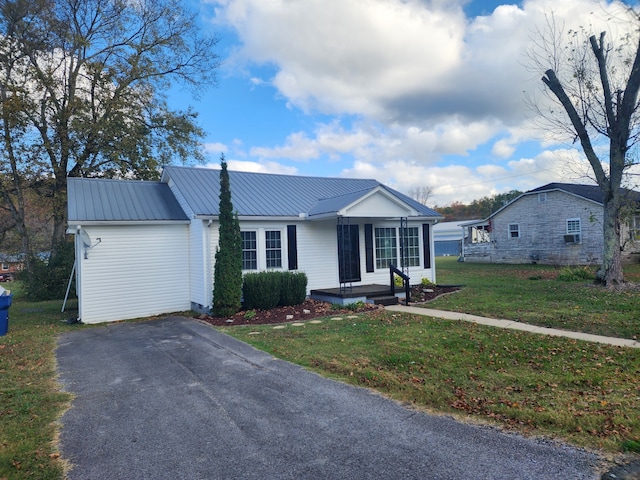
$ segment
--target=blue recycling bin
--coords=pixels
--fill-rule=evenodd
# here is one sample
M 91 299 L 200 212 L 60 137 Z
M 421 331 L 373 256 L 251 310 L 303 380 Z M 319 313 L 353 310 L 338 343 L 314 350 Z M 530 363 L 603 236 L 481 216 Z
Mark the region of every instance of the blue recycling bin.
M 8 317 L 9 307 L 11 306 L 12 298 L 12 294 L 7 295 L 0 295 L 0 336 L 4 336 L 8 331 Z

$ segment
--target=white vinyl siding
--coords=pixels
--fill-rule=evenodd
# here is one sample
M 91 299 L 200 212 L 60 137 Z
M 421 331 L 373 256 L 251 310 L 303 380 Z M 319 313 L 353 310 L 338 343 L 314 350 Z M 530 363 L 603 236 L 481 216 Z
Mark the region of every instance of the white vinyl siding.
M 129 225 L 105 227 L 84 227 L 92 239 L 101 238 L 101 242 L 86 252 L 82 246 L 77 246 L 79 289 L 80 298 L 79 315 L 84 324 L 144 317 L 190 309 L 189 260 L 189 238 L 188 225 Z

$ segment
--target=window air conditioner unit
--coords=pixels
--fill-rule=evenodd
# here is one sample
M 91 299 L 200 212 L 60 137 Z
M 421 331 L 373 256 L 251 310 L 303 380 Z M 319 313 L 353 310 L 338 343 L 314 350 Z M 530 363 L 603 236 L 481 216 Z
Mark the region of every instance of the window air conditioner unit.
M 564 234 L 564 239 L 565 243 L 579 243 L 580 241 L 580 235 L 578 234 L 566 234 L 565 236 Z

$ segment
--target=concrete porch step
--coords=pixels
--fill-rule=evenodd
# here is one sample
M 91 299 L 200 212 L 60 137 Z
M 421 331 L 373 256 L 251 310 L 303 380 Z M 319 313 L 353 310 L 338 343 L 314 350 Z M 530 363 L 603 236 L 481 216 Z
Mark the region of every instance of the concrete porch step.
M 392 305 L 396 305 L 400 302 L 398 302 L 398 298 L 395 296 L 388 295 L 386 296 L 382 296 L 368 297 L 368 300 L 373 301 L 374 304 L 386 306 Z

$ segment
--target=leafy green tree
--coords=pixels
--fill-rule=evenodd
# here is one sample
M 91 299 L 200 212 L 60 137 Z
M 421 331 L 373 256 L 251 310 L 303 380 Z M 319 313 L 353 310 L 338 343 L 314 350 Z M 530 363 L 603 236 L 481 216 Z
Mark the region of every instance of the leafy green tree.
M 242 285 L 242 248 L 239 221 L 237 215 L 233 213 L 233 209 L 229 176 L 225 159 L 223 154 L 221 160 L 219 216 L 219 241 L 215 256 L 213 302 L 213 314 L 220 316 L 229 316 L 239 311 L 241 307 Z
M 160 167 L 173 161 L 201 158 L 200 140 L 204 133 L 196 122 L 197 115 L 191 110 L 172 110 L 162 92 L 177 82 L 188 85 L 195 92 L 214 82 L 219 60 L 214 51 L 217 38 L 200 34 L 195 14 L 187 10 L 183 0 L 13 0 L 0 3 L 0 197 L 23 239 L 22 250 L 29 256 L 31 247 L 25 220 L 25 191 L 29 178 L 51 179 L 52 252 L 65 239 L 67 176 L 97 176 L 151 179 L 158 176 Z

